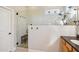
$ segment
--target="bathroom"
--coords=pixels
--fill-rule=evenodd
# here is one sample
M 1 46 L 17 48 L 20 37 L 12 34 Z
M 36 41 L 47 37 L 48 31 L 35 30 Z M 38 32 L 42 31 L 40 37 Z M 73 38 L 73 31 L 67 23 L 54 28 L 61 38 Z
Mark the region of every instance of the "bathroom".
M 13 42 L 11 41 L 13 45 L 17 45 L 15 46 L 15 50 L 12 51 L 21 52 L 42 52 L 40 51 L 45 52 L 64 52 L 62 51 L 61 50 L 60 44 L 61 40 L 60 41 L 62 35 L 65 38 L 64 36 L 69 36 L 76 37 L 76 34 L 78 37 L 79 32 L 77 28 L 78 28 L 78 24 L 79 20 L 78 22 L 79 18 L 78 20 L 79 13 L 78 10 L 79 12 L 79 7 L 77 6 L 7 6 L 6 9 L 9 8 L 13 10 L 14 14 L 11 14 L 15 16 L 15 17 L 14 21 L 15 20 L 14 22 L 13 20 L 14 24 L 13 23 L 11 24 L 15 25 L 15 34 L 14 32 L 15 38 L 15 43 L 13 40 Z M 73 49 L 74 48 L 70 48 L 68 49 L 72 49 L 71 50 L 65 50 L 67 51 L 71 51 Z M 72 43 L 71 44 L 69 43 L 71 46 L 72 47 L 74 46 L 72 45 L 71 45 Z M 0 7 L 0 8 L 4 8 L 2 7 Z M 11 35 L 11 33 L 8 34 Z M 75 48 L 76 50 L 78 49 L 76 48 Z M 12 28 L 11 25 L 10 27 Z M 13 48 L 14 50 L 14 47 Z
M 76 21 L 78 21 L 78 12 L 77 8 L 79 7 L 75 6 L 41 6 L 43 7 L 39 6 L 40 7 L 36 6 L 31 6 L 26 8 L 29 9 L 26 11 L 28 11 L 27 15 L 28 14 L 27 18 L 29 18 L 28 31 L 28 51 L 42 51 L 57 52 L 61 52 L 60 45 L 60 36 L 76 36 L 76 25 L 77 25 Z

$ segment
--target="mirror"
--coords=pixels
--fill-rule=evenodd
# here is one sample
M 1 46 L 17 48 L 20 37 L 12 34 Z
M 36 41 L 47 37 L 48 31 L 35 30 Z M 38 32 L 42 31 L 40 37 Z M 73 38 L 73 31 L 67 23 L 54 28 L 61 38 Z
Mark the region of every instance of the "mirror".
M 65 6 L 65 10 L 63 16 L 64 14 L 62 21 L 64 25 L 76 25 L 77 17 L 77 7 L 73 6 Z

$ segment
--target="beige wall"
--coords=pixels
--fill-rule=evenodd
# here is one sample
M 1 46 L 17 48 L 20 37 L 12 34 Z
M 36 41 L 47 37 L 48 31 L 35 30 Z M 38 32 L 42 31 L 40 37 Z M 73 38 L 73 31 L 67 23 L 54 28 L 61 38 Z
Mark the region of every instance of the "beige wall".
M 15 11 L 19 13 L 19 15 L 27 16 L 27 8 L 24 6 L 7 6 L 10 8 L 14 9 Z
M 47 10 L 54 9 L 58 9 L 63 10 L 63 7 L 61 6 L 29 6 L 28 9 L 28 14 L 31 15 L 40 15 L 45 14 L 43 13 Z
M 56 18 L 57 18 L 56 16 L 54 17 L 51 15 L 47 15 L 46 12 L 51 9 L 57 9 L 64 10 L 64 7 L 62 6 L 29 6 L 27 7 L 28 11 L 27 9 L 28 13 L 27 11 L 28 17 L 30 20 L 32 24 L 37 25 L 41 25 L 39 24 L 43 25 L 44 24 L 45 25 L 46 23 L 46 25 L 50 23 L 54 23 Z M 60 20 L 61 20 L 62 19 L 60 19 Z M 58 19 L 58 20 L 59 20 L 59 19 Z

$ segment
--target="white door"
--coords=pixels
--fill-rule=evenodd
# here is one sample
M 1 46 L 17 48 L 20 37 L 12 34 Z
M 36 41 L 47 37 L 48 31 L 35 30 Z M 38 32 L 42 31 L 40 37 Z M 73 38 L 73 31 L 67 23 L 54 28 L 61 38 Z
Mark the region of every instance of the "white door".
M 12 12 L 9 10 L 5 8 L 1 7 L 0 8 L 0 51 L 2 52 L 7 51 L 5 52 L 11 51 L 13 43 L 12 45 L 12 38 L 13 40 L 12 35 L 12 25 L 11 20 L 12 22 L 12 15 L 11 17 L 12 13 L 11 15 Z

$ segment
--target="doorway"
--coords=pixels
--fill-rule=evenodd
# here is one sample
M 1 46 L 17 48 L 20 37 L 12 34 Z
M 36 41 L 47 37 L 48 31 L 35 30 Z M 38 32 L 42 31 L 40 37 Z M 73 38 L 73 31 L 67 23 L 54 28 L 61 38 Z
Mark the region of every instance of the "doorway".
M 28 28 L 27 17 L 26 16 L 18 15 L 17 16 L 17 47 L 28 48 L 28 33 L 27 26 Z

